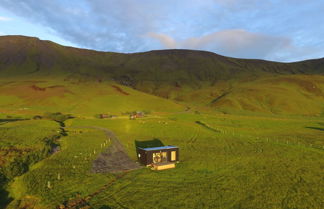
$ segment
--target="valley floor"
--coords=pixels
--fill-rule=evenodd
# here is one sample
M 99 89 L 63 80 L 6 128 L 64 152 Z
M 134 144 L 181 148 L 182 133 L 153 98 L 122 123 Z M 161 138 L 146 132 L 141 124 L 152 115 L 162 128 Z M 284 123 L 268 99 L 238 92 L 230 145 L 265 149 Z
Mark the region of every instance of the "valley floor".
M 324 154 L 324 118 L 318 117 L 248 116 L 194 113 L 189 111 L 181 113 L 163 114 L 134 120 L 124 119 L 89 119 L 76 118 L 67 120 L 65 129 L 67 136 L 61 137 L 59 141 L 61 147 L 60 151 L 35 164 L 24 174 L 14 179 L 6 188 L 12 200 L 7 208 L 17 208 L 26 206 L 38 208 L 53 208 L 72 198 L 77 203 L 88 205 L 94 208 L 201 208 L 323 208 L 324 184 L 323 176 Z M 77 128 L 75 127 L 94 126 L 110 129 L 120 139 L 127 153 L 134 162 L 136 162 L 135 141 L 158 139 L 166 145 L 175 145 L 180 147 L 180 163 L 173 169 L 158 172 L 145 168 L 119 173 L 92 173 L 94 160 L 111 145 L 103 131 L 90 128 Z M 18 121 L 0 125 L 0 131 L 3 137 L 3 126 L 19 127 L 22 123 L 36 122 L 32 121 Z M 40 125 L 45 120 L 38 120 Z

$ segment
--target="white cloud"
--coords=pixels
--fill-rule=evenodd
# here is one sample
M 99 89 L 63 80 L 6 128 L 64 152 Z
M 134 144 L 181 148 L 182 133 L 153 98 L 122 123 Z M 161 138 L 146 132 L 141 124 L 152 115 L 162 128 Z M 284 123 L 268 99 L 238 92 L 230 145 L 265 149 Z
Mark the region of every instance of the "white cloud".
M 11 21 L 13 19 L 11 18 L 0 16 L 0 21 Z
M 177 48 L 178 43 L 171 37 L 167 35 L 163 34 L 153 33 L 155 32 L 151 32 L 147 34 L 147 36 L 155 39 L 159 40 L 162 45 L 167 48 Z
M 232 29 L 230 30 L 224 30 L 212 33 L 198 37 L 193 37 L 183 40 L 176 40 L 168 35 L 164 34 L 149 33 L 148 36 L 155 39 L 159 41 L 161 45 L 165 48 L 175 48 L 198 49 L 213 51 L 222 55 L 238 57 L 245 58 L 259 58 L 263 59 L 267 58 L 271 59 L 274 58 L 281 59 L 277 53 L 280 51 L 285 53 L 285 57 L 293 52 L 292 51 L 297 49 L 292 44 L 291 40 L 285 37 L 273 36 L 257 33 L 250 32 L 242 29 Z

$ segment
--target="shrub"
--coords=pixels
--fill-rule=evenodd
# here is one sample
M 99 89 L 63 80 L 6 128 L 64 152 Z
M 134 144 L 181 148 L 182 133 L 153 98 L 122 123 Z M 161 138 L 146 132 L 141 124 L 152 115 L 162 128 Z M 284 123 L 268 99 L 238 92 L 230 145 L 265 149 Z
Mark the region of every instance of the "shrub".
M 149 110 L 145 110 L 142 112 L 146 115 L 151 114 L 151 111 Z
M 4 174 L 1 172 L 3 172 L 1 168 L 0 169 L 0 187 L 5 184 L 6 180 L 6 178 Z
M 101 119 L 101 114 L 95 114 L 94 117 L 98 119 Z
M 34 120 L 42 119 L 42 116 L 38 115 L 36 115 L 33 117 L 33 121 Z
M 23 161 L 19 159 L 15 159 L 13 162 L 6 166 L 3 170 L 5 176 L 9 179 L 11 179 L 17 176 L 19 176 L 26 172 L 28 169 L 28 165 Z
M 63 123 L 65 120 L 73 118 L 73 116 L 69 114 L 63 114 L 59 112 L 54 113 L 50 113 L 48 112 L 44 114 L 44 117 L 48 119 Z

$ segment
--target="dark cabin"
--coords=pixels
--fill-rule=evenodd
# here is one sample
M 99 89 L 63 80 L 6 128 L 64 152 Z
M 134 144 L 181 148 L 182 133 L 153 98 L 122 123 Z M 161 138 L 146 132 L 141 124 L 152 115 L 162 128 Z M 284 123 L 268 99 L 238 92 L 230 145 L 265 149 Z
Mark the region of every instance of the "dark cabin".
M 168 146 L 153 147 L 145 148 L 137 147 L 137 153 L 138 161 L 142 164 L 147 166 L 151 166 L 156 170 L 160 170 L 169 168 L 173 168 L 175 167 L 175 163 L 179 161 L 179 148 L 175 146 L 168 145 Z

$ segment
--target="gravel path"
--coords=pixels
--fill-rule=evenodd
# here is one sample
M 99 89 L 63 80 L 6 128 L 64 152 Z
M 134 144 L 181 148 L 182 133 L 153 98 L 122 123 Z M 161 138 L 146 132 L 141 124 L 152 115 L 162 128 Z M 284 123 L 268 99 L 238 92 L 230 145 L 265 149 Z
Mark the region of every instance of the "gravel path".
M 108 129 L 100 127 L 93 126 L 89 126 L 87 127 L 82 127 L 85 128 L 91 128 L 104 131 L 106 135 L 108 140 L 110 139 L 111 143 L 112 144 L 93 161 L 92 171 L 96 173 L 116 173 L 131 170 L 138 169 L 142 167 L 137 163 L 132 160 L 127 154 L 124 147 L 113 132 Z

